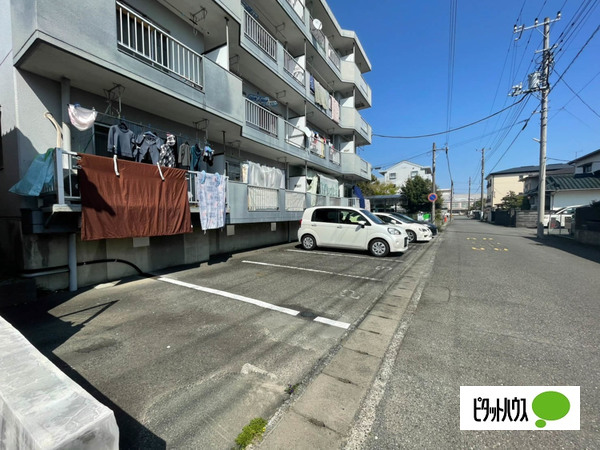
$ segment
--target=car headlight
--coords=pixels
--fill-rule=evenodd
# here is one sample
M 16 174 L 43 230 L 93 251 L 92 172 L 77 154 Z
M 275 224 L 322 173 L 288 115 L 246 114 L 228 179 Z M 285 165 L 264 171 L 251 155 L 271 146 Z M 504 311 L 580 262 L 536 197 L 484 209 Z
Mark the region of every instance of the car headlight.
M 394 235 L 401 235 L 401 233 L 398 229 L 389 227 L 391 228 L 389 228 L 387 229 L 389 234 Z
M 423 232 L 427 232 L 428 230 L 428 228 L 421 228 L 420 230 Z

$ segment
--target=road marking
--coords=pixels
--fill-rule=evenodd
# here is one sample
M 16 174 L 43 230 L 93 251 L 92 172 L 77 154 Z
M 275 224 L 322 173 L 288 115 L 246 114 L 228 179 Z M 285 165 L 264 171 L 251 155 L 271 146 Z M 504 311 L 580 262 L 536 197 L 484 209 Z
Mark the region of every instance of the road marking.
M 486 249 L 482 247 L 483 248 L 472 247 L 472 250 L 479 251 L 483 251 Z
M 342 322 L 329 319 L 318 316 L 313 321 L 318 322 L 345 329 L 348 329 L 350 325 L 349 323 Z
M 211 288 L 201 286 L 166 277 L 159 277 L 158 280 L 188 288 L 213 294 L 252 304 L 260 307 L 273 310 L 294 316 L 298 315 L 301 312 L 271 304 L 266 302 L 235 294 Z
M 312 251 L 292 249 L 285 250 L 291 252 L 296 252 L 308 254 L 318 254 L 323 255 L 338 256 L 346 258 L 354 258 L 374 260 L 374 257 L 347 254 L 345 253 L 336 253 L 317 251 Z M 390 259 L 386 259 L 386 262 L 391 262 L 400 263 L 404 262 L 402 260 Z
M 211 288 L 201 286 L 166 277 L 158 277 L 157 280 L 192 289 L 217 295 L 247 303 L 267 309 L 268 309 L 294 316 L 298 316 L 301 312 L 295 310 L 275 305 L 259 300 Z M 345 329 L 350 327 L 349 323 L 342 322 L 318 316 L 313 319 L 313 321 Z
M 334 275 L 352 278 L 361 279 L 372 281 L 382 281 L 381 279 L 362 276 L 339 273 L 321 270 L 305 268 L 268 263 L 243 260 L 242 263 L 254 264 L 259 265 L 274 267 L 305 271 Z

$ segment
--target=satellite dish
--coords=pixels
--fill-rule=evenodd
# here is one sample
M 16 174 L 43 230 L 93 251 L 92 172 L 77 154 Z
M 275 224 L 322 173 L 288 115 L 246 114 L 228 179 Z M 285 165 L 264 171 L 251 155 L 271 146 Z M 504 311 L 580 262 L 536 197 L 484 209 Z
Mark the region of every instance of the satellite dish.
M 318 19 L 313 19 L 313 27 L 317 30 L 322 30 L 322 22 Z

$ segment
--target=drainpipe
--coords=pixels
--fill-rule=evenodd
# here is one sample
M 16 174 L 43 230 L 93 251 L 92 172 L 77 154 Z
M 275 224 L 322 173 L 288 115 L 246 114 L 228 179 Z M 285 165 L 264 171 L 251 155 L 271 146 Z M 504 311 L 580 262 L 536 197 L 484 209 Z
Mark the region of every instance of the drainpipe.
M 68 115 L 68 106 L 70 102 L 70 80 L 66 78 L 61 78 L 61 120 L 63 139 L 63 149 L 67 151 L 71 151 L 71 136 Z M 69 291 L 73 292 L 77 290 L 77 263 L 76 240 L 76 233 L 70 233 L 68 236 L 68 256 L 69 278 Z M 70 155 L 63 155 L 63 166 L 64 168 L 65 156 L 70 159 Z M 57 176 L 61 176 L 64 174 L 57 174 Z

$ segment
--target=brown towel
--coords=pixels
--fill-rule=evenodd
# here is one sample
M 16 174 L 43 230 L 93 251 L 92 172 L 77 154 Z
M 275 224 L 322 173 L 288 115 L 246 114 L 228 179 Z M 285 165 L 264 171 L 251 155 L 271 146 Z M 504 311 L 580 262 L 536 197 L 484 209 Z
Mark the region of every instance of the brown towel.
M 161 167 L 165 181 L 161 179 L 157 166 L 118 159 L 119 178 L 114 172 L 113 159 L 80 153 L 79 183 L 82 206 L 82 240 L 88 240 L 169 235 L 192 232 L 191 217 L 187 193 L 186 171 L 180 169 Z

